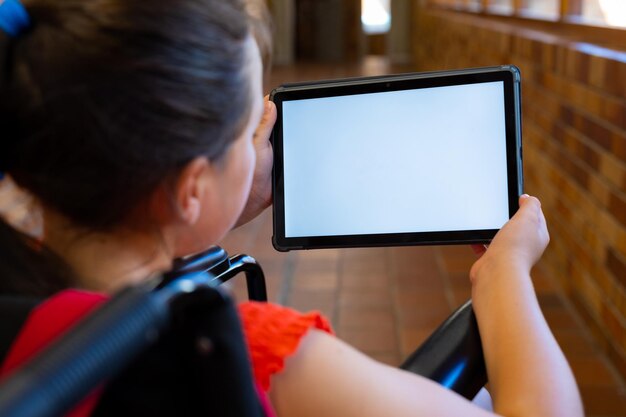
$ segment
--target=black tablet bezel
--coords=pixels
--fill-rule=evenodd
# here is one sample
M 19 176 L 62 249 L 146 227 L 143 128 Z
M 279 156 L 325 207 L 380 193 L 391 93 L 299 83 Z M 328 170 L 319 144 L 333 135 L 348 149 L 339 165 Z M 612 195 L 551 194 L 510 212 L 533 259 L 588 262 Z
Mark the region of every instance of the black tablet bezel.
M 278 116 L 272 135 L 274 152 L 273 191 L 273 246 L 280 251 L 303 249 L 422 245 L 488 243 L 499 229 L 428 232 L 410 232 L 402 233 L 291 237 L 285 237 L 284 182 L 282 136 L 282 105 L 283 101 L 383 92 L 435 87 L 503 81 L 504 89 L 506 145 L 507 161 L 509 218 L 518 210 L 518 198 L 523 192 L 522 148 L 521 143 L 521 112 L 520 73 L 518 67 L 502 66 L 462 70 L 421 73 L 322 81 L 284 85 L 272 91 L 270 98 L 277 106 Z

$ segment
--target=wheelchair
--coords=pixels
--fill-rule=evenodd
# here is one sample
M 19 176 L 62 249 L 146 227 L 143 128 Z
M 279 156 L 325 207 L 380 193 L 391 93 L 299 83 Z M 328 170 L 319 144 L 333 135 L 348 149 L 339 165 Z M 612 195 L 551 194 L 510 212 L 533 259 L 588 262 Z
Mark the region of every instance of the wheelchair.
M 127 288 L 114 296 L 36 356 L 0 382 L 0 415 L 6 417 L 63 416 L 95 389 L 105 390 L 91 416 L 120 415 L 156 415 L 207 415 L 257 417 L 265 415 L 254 386 L 244 341 L 233 300 L 218 286 L 241 273 L 245 274 L 249 299 L 262 302 L 267 300 L 264 274 L 256 259 L 246 255 L 229 256 L 222 248 L 215 246 L 204 252 L 175 261 L 173 269 L 158 280 Z M 401 368 L 431 379 L 469 399 L 473 398 L 488 380 L 476 319 L 469 301 L 460 307 L 402 364 Z M 26 297 L 19 298 L 2 296 L 0 300 L 0 317 L 13 317 L 12 324 L 3 325 L 0 337 L 0 356 L 5 357 L 8 342 L 17 335 L 28 313 L 43 300 Z M 177 401 L 161 401 L 169 396 Z

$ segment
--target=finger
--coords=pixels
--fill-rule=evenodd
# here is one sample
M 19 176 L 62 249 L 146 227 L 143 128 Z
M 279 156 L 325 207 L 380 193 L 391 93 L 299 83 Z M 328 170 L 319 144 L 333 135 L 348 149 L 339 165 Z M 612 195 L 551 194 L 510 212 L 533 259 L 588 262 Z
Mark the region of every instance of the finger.
M 525 195 L 520 197 L 520 201 L 519 218 L 525 218 L 531 220 L 542 234 L 548 235 L 546 222 L 541 206 L 541 202 L 537 198 L 532 196 Z
M 524 194 L 519 197 L 519 203 L 520 207 L 528 204 L 535 207 L 539 208 L 541 207 L 541 203 L 539 199 L 537 197 L 531 196 L 527 194 Z
M 264 101 L 264 111 L 263 116 L 261 122 L 262 125 L 265 125 L 269 123 L 273 124 L 275 120 L 276 116 L 276 106 L 273 101 L 269 100 L 269 96 L 265 96 Z
M 519 212 L 525 212 L 529 213 L 534 212 L 538 214 L 541 210 L 541 204 L 539 200 L 535 197 L 525 194 L 519 197 Z
M 254 137 L 254 142 L 269 143 L 268 141 L 277 118 L 277 114 L 276 107 L 274 103 L 268 100 L 266 100 L 264 104 L 264 113 L 262 117 L 261 121 L 255 132 Z
M 487 247 L 486 245 L 478 244 L 472 244 L 471 247 L 475 254 L 479 256 L 483 255 L 486 251 Z
M 518 201 L 520 206 L 522 206 L 523 205 L 525 201 L 527 201 L 530 196 L 531 195 L 526 194 L 522 194 L 521 196 L 520 194 Z

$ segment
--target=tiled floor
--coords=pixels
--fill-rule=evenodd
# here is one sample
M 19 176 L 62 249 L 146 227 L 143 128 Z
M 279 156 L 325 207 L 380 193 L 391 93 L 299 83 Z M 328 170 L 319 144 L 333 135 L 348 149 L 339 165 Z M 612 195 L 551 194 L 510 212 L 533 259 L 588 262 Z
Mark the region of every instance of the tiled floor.
M 476 257 L 469 247 L 421 247 L 299 251 L 287 253 L 276 252 L 271 245 L 272 213 L 268 210 L 253 222 L 232 232 L 221 245 L 231 254 L 245 252 L 255 257 L 266 271 L 269 295 L 272 301 L 304 310 L 317 309 L 331 319 L 338 336 L 374 358 L 396 366 L 419 345 L 450 313 L 470 296 L 468 272 Z M 626 416 L 626 386 L 592 339 L 589 333 L 568 302 L 563 298 L 550 277 L 543 274 L 540 265 L 533 273 L 534 282 L 544 314 L 570 362 L 582 393 L 587 416 Z M 271 79 L 272 85 L 290 81 L 374 74 L 404 70 L 389 67 L 384 60 L 370 59 L 362 65 L 308 65 L 275 69 Z M 236 293 L 241 294 L 245 280 L 237 280 Z

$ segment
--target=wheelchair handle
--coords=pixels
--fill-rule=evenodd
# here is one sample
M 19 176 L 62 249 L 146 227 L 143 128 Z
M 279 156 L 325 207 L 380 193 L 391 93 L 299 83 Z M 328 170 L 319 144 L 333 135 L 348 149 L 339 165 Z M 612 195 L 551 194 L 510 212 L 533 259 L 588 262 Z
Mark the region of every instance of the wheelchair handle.
M 250 256 L 246 255 L 236 255 L 229 259 L 230 264 L 230 268 L 216 277 L 215 279 L 223 283 L 229 280 L 241 272 L 245 272 L 248 295 L 249 299 L 254 301 L 267 302 L 267 293 L 264 272 L 256 260 Z
M 248 296 L 250 300 L 264 302 L 268 300 L 264 273 L 258 262 L 251 256 L 240 254 L 229 258 L 228 253 L 222 248 L 218 246 L 213 246 L 208 249 L 200 253 L 175 260 L 172 270 L 164 275 L 162 283 L 157 287 L 158 289 L 166 287 L 169 283 L 187 274 L 195 272 L 206 272 L 214 276 L 213 280 L 215 285 L 226 282 L 242 272 L 245 273 L 247 286 Z

